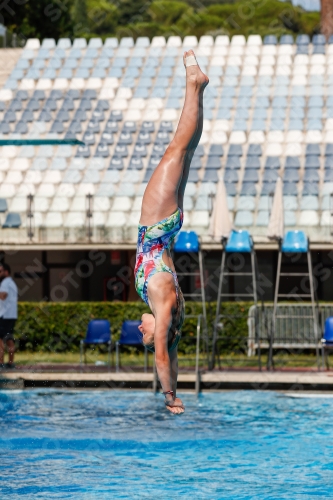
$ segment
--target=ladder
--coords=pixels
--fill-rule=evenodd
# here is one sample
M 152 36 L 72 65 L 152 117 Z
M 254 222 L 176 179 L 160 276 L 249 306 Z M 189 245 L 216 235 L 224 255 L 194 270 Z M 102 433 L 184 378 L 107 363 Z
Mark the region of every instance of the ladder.
M 216 354 L 218 357 L 220 367 L 220 361 L 218 349 L 219 332 L 223 330 L 223 319 L 235 319 L 240 315 L 221 315 L 221 308 L 224 297 L 232 297 L 236 299 L 251 299 L 257 306 L 257 261 L 253 241 L 248 231 L 237 231 L 233 230 L 230 235 L 228 240 L 223 238 L 222 243 L 222 255 L 219 279 L 218 291 L 215 318 L 213 328 L 212 353 L 210 367 L 210 369 L 214 369 Z M 234 276 L 251 277 L 251 285 L 246 288 L 240 293 L 235 293 L 223 292 L 223 285 L 229 283 L 228 278 Z M 251 272 L 244 272 L 241 268 L 232 270 L 229 265 L 231 260 L 229 257 L 233 254 L 245 254 L 250 254 Z M 255 311 L 258 311 L 256 306 Z M 257 334 L 257 326 L 256 331 Z
M 274 340 L 277 329 L 277 321 L 280 319 L 298 319 L 299 315 L 284 315 L 279 313 L 279 299 L 304 301 L 305 300 L 310 300 L 311 306 L 311 313 L 305 317 L 309 320 L 313 322 L 313 329 L 316 351 L 318 369 L 320 368 L 319 345 L 320 339 L 319 314 L 319 310 L 315 292 L 310 248 L 310 244 L 308 239 L 304 232 L 295 230 L 297 231 L 288 231 L 284 237 L 283 241 L 279 243 L 279 248 L 273 310 L 272 317 L 272 327 L 269 336 L 269 351 L 267 368 L 271 370 L 274 368 L 273 356 Z M 285 254 L 290 254 L 289 257 L 295 257 L 296 254 L 306 254 L 307 272 L 287 272 L 282 270 L 283 258 Z M 308 278 L 309 284 L 309 289 L 302 290 L 299 294 L 297 289 L 293 289 L 288 293 L 280 293 L 281 278 L 282 279 L 291 277 Z
M 207 342 L 207 365 L 209 361 L 207 319 L 205 285 L 204 264 L 204 260 L 199 238 L 195 231 L 181 231 L 178 236 L 174 244 L 173 249 L 174 254 L 183 254 L 175 263 L 175 267 L 177 267 L 177 276 L 181 278 L 190 277 L 198 277 L 197 270 L 199 266 L 199 274 L 200 284 L 199 289 L 195 289 L 187 293 L 183 293 L 185 299 L 188 298 L 192 300 L 196 300 L 201 301 L 201 310 L 203 339 Z

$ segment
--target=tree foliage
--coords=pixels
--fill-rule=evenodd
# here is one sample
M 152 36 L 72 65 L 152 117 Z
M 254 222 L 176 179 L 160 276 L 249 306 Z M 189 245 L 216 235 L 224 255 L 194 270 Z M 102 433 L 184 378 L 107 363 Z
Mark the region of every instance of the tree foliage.
M 210 5 L 205 6 L 201 3 L 169 1 L 165 0 L 157 0 L 152 2 L 147 12 L 149 18 L 139 22 L 133 22 L 124 27 L 118 27 L 117 33 L 126 32 L 128 37 L 130 32 L 133 37 L 142 36 L 170 35 L 175 34 L 183 37 L 187 35 L 195 35 L 199 37 L 206 34 L 211 34 L 215 36 L 219 34 L 226 34 L 230 36 L 241 34 L 248 36 L 252 34 L 259 34 L 263 36 L 267 34 L 275 34 L 279 36 L 286 34 L 306 33 L 312 35 L 319 31 L 320 23 L 319 13 L 313 12 L 306 12 L 299 7 L 295 7 L 291 3 L 274 0 L 267 1 L 255 0 L 248 2 L 241 0 L 234 2 L 206 2 Z
M 74 0 L 73 8 L 72 13 L 72 18 L 74 26 L 74 32 L 78 36 L 82 33 L 88 32 L 88 22 L 87 5 L 86 0 Z
M 30 38 L 40 38 L 40 39 L 52 37 L 56 39 L 63 37 L 70 37 L 73 33 L 73 20 L 71 14 L 72 0 L 63 0 L 59 2 L 55 0 L 31 0 L 25 1 L 9 0 L 0 11 L 0 22 L 6 26 L 11 31 L 16 33 L 19 39 Z
M 15 3 L 18 0 L 8 0 L 7 7 L 0 12 L 0 18 L 7 27 L 23 37 L 35 37 L 42 38 L 51 36 L 55 38 L 82 36 L 89 38 L 93 36 L 131 36 L 136 39 L 139 35 L 151 37 L 159 35 L 178 35 L 182 37 L 189 35 L 201 36 L 207 34 L 226 34 L 230 36 L 241 34 L 247 36 L 251 34 L 274 34 L 278 36 L 285 34 L 306 33 L 312 35 L 320 30 L 320 14 L 316 12 L 306 12 L 299 7 L 295 7 L 291 3 L 274 0 L 229 1 L 225 0 L 184 0 L 180 1 L 170 0 L 119 0 L 113 4 L 110 0 L 61 0 L 39 0 Z

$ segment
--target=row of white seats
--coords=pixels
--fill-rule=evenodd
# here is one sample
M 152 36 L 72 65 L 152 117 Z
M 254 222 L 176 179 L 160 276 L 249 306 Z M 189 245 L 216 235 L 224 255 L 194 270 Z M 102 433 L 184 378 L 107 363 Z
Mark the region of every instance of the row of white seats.
M 157 36 L 153 37 L 151 43 L 147 37 L 139 37 L 136 42 L 130 37 L 123 37 L 119 43 L 117 38 L 105 38 L 104 45 L 101 38 L 91 38 L 87 44 L 87 39 L 81 38 L 74 39 L 73 44 L 67 39 L 60 38 L 57 45 L 54 39 L 45 39 L 40 45 L 40 40 L 36 38 L 28 39 L 24 49 L 33 50 L 39 50 L 41 47 L 50 50 L 54 49 L 57 47 L 66 50 L 73 48 L 81 49 L 91 48 L 100 49 L 103 47 L 117 48 L 119 46 L 124 48 L 143 47 L 197 47 L 228 46 L 229 44 L 232 46 L 262 46 L 262 39 L 260 35 L 250 35 L 247 40 L 244 35 L 234 35 L 231 39 L 226 35 L 218 35 L 214 40 L 213 36 L 205 35 L 198 40 L 196 36 L 185 36 L 183 42 L 180 36 L 170 36 L 167 41 L 164 36 Z
M 72 198 L 60 195 L 53 198 L 53 201 L 49 198 L 41 196 L 34 196 L 34 206 L 36 211 L 41 212 L 74 212 L 85 211 L 87 208 L 87 200 L 85 196 L 75 196 Z M 95 196 L 93 200 L 93 211 L 106 212 L 112 210 L 121 210 L 125 212 L 132 210 L 141 210 L 142 196 L 133 198 L 124 195 L 122 196 L 116 196 L 112 198 L 103 196 Z M 10 212 L 27 213 L 27 196 L 17 196 L 8 202 L 8 209 Z
M 227 145 L 234 144 L 244 145 L 249 144 L 261 144 L 267 156 L 280 156 L 284 154 L 286 156 L 300 156 L 304 149 L 303 144 L 328 144 L 332 143 L 332 132 L 328 131 L 324 134 L 320 131 L 315 130 L 304 133 L 299 131 L 289 131 L 285 132 L 279 131 L 272 131 L 265 133 L 261 131 L 251 131 L 248 134 L 242 131 L 233 131 L 229 134 L 225 131 L 226 123 L 218 123 L 218 125 L 210 131 L 204 131 L 200 140 L 200 144 L 204 145 L 215 144 Z M 2 146 L 1 158 L 15 158 L 15 151 L 9 146 Z M 8 138 L 2 136 L 1 139 Z
M 99 164 L 98 168 L 92 164 L 86 168 L 81 163 L 79 170 L 74 163 L 70 164 L 65 168 L 52 168 L 52 163 L 50 168 L 44 168 L 44 161 L 43 168 L 21 168 L 26 166 L 14 160 L 13 164 L 6 163 L 11 166 L 7 169 L 0 170 L 0 177 L 2 183 L 5 177 L 13 179 L 4 181 L 18 185 L 23 177 L 26 172 L 25 182 L 36 184 L 42 182 L 58 184 L 65 175 L 68 176 L 71 171 L 80 172 L 82 176 L 94 178 L 98 179 L 104 175 L 105 171 L 112 172 L 113 182 L 131 182 L 135 183 L 140 182 L 143 173 L 149 164 L 149 160 L 144 158 L 142 171 L 125 167 L 122 171 L 114 170 L 107 170 L 108 164 L 103 165 Z M 264 155 L 259 162 L 263 168 L 267 160 Z M 241 166 L 246 164 L 246 158 L 245 156 L 239 160 Z M 326 160 L 319 160 L 320 168 L 323 169 Z M 280 157 L 280 166 L 283 166 L 285 159 Z M 200 163 L 204 166 L 207 160 L 204 160 Z M 221 164 L 224 169 L 225 159 Z M 5 163 L 0 162 L 0 166 L 3 166 Z M 82 181 L 85 182 L 93 182 L 91 181 Z
M 332 192 L 332 183 L 322 184 L 319 197 L 312 197 L 308 195 L 302 195 L 302 191 L 295 190 L 294 196 L 289 198 L 294 200 L 289 209 L 297 210 L 298 206 L 303 210 L 307 208 L 322 210 L 330 208 L 330 199 Z M 39 201 L 39 205 L 36 204 L 36 209 L 43 205 L 41 200 L 49 199 L 48 205 L 49 207 L 54 203 L 58 206 L 56 200 L 66 198 L 70 204 L 72 199 L 80 198 L 80 207 L 75 210 L 84 210 L 85 198 L 83 190 L 72 190 L 72 186 L 65 186 L 65 188 L 55 190 L 53 185 L 52 196 L 48 197 L 48 193 L 43 190 L 39 190 L 35 195 L 35 199 Z M 228 197 L 229 210 L 239 209 L 253 211 L 258 207 L 269 211 L 271 202 L 267 202 L 267 197 L 259 194 L 253 197 L 239 195 L 232 197 Z M 102 189 L 94 195 L 94 206 L 100 206 L 99 199 L 120 200 L 119 203 L 123 210 L 129 210 L 130 206 L 126 209 L 123 201 L 125 198 L 132 201 L 140 197 L 140 191 L 142 196 L 144 189 L 138 189 L 130 194 L 128 189 L 120 190 L 111 194 L 112 186 L 111 187 L 109 196 Z M 209 196 L 214 194 L 213 188 L 209 193 L 190 196 L 187 188 L 186 193 L 185 208 L 190 210 L 193 209 L 209 209 L 210 205 Z M 15 211 L 25 212 L 27 208 L 27 196 L 32 194 L 28 188 L 25 195 L 22 193 L 11 198 L 6 198 L 9 204 L 13 200 Z M 205 193 L 207 190 L 206 182 L 197 188 L 197 193 Z M 95 191 L 88 186 L 86 194 L 93 194 Z M 300 206 L 298 200 L 304 200 L 305 205 Z M 310 199 L 317 198 L 317 205 L 312 201 L 309 203 Z M 0 198 L 4 198 L 3 193 L 0 191 Z M 286 210 L 288 207 L 285 202 Z M 252 200 L 249 204 L 249 198 Z M 68 205 L 65 204 L 66 210 Z
M 87 220 L 84 212 L 70 212 L 66 214 L 59 212 L 49 212 L 45 214 L 36 211 L 32 222 L 35 228 L 42 227 L 48 229 L 61 229 L 65 228 L 80 229 L 87 226 Z M 127 213 L 120 210 L 108 214 L 101 212 L 94 212 L 90 222 L 91 226 L 96 228 L 103 227 L 112 229 L 117 228 L 121 229 L 132 228 L 137 228 L 140 217 L 140 211 L 135 211 Z M 309 210 L 301 212 L 285 211 L 285 225 L 289 227 L 330 227 L 331 223 L 331 214 L 328 210 L 320 213 L 313 210 Z M 234 223 L 236 227 L 244 227 L 268 226 L 269 214 L 266 210 L 256 213 L 243 211 L 239 211 L 235 213 Z M 184 223 L 184 228 L 208 228 L 209 224 L 209 210 L 203 210 L 201 211 L 185 212 Z M 30 221 L 24 216 L 22 218 L 22 227 L 28 226 Z
M 29 171 L 24 175 L 19 171 L 11 171 L 7 173 L 0 172 L 0 183 L 17 186 L 23 185 L 25 190 L 30 189 L 34 193 L 37 188 L 40 184 L 57 186 L 62 183 L 73 185 L 83 185 L 94 186 L 93 193 L 95 193 L 100 184 L 116 184 L 113 180 L 118 172 L 110 171 L 109 170 L 103 173 L 94 170 L 88 171 L 83 174 L 75 170 L 70 170 L 64 173 L 59 171 L 48 171 L 44 173 L 37 171 Z M 129 183 L 131 191 L 135 191 L 138 183 L 142 181 L 143 173 L 138 171 L 127 171 L 128 177 L 132 179 Z M 318 174 L 318 178 L 324 180 L 324 173 L 323 169 L 316 169 Z M 198 172 L 198 180 L 204 180 L 204 173 L 201 168 Z M 243 176 L 242 171 L 237 174 L 241 184 Z M 300 170 L 298 177 L 300 181 L 303 176 L 303 170 Z M 122 181 L 122 185 L 124 186 L 125 181 Z M 222 169 L 219 171 L 222 173 Z
M 333 54 L 333 50 L 328 51 L 326 54 L 284 54 L 272 53 L 271 47 L 264 47 L 262 51 L 254 50 L 244 50 L 239 47 L 224 47 L 206 48 L 198 47 L 195 51 L 196 56 L 201 64 L 207 64 L 211 60 L 217 59 L 221 60 L 221 65 L 234 65 L 251 64 L 255 65 L 262 64 L 274 64 L 289 65 L 293 63 L 300 65 L 314 65 L 327 64 L 332 60 Z M 100 54 L 96 57 L 87 57 L 92 63 L 99 64 L 99 58 L 108 59 L 111 67 L 114 61 L 118 60 L 126 61 L 131 67 L 131 58 L 139 58 L 148 62 L 153 58 L 155 60 L 159 59 L 162 66 L 165 58 L 171 58 L 173 62 L 169 61 L 165 64 L 179 68 L 183 68 L 183 50 L 171 51 L 151 51 L 144 54 L 134 52 L 122 50 L 111 54 Z M 36 56 L 29 51 L 29 53 L 22 52 L 20 59 L 29 62 L 22 63 L 23 68 L 35 60 Z M 79 57 L 75 57 L 76 62 L 86 58 L 83 52 Z M 45 60 L 44 69 L 47 65 L 52 56 Z M 57 59 L 65 61 L 66 59 L 61 59 L 54 56 Z M 67 58 L 71 59 L 70 53 Z
M 229 134 L 224 130 L 229 126 L 225 122 L 221 123 L 219 122 L 216 126 L 209 131 L 204 131 L 200 141 L 201 145 L 218 144 L 224 145 L 237 144 L 241 145 L 250 144 L 260 144 L 264 148 L 266 156 L 279 156 L 283 154 L 286 156 L 301 156 L 304 144 L 327 144 L 332 143 L 332 132 L 328 131 L 324 134 L 318 130 L 314 130 L 303 133 L 299 131 L 270 131 L 266 133 L 259 131 L 251 131 L 248 134 L 242 131 L 233 131 Z M 16 156 L 14 150 L 9 146 L 2 146 L 1 158 L 13 158 Z M 2 136 L 1 139 L 8 138 Z
M 29 168 L 28 163 L 19 159 L 15 159 L 12 163 L 6 162 L 0 162 L 0 167 L 9 166 L 9 168 L 0 168 L 0 181 L 17 185 L 26 182 L 30 184 L 50 183 L 57 184 L 63 181 L 64 177 L 69 180 L 71 178 L 79 179 L 78 181 L 74 180 L 69 182 L 74 183 L 82 182 L 85 183 L 98 183 L 107 176 L 107 182 L 130 182 L 135 183 L 140 182 L 142 175 L 149 163 L 148 159 L 142 160 L 143 168 L 138 170 L 127 167 L 120 171 L 116 170 L 108 170 L 108 164 L 97 164 L 90 164 L 86 169 L 81 162 L 78 166 L 74 161 L 68 164 L 67 168 L 44 168 L 44 161 L 43 168 Z M 239 160 L 240 166 L 245 165 L 247 160 L 245 156 Z M 263 168 L 267 159 L 264 155 L 259 162 Z M 322 159 L 319 163 L 323 169 L 326 160 Z M 284 166 L 284 158 L 280 157 L 280 166 Z M 221 169 L 222 169 L 227 159 L 221 162 Z M 205 165 L 205 159 L 201 163 L 204 168 Z M 127 164 L 131 161 L 127 159 Z M 196 167 L 200 171 L 200 168 Z
M 19 185 L 4 183 L 0 183 L 0 198 L 10 199 L 17 195 L 26 196 L 30 194 L 50 198 L 57 196 L 61 196 L 74 197 L 75 195 L 79 195 L 83 196 L 89 194 L 94 194 L 102 196 L 124 196 L 128 195 L 132 196 L 142 194 L 146 186 L 143 184 L 136 185 L 131 183 L 120 183 L 118 188 L 113 181 L 106 183 L 101 183 L 99 187 L 93 184 L 87 183 L 71 184 L 73 183 L 61 183 L 57 185 L 50 183 L 42 183 L 37 187 L 33 184 L 24 183 Z
M 72 198 L 68 196 L 57 196 L 52 199 L 38 195 L 34 197 L 34 206 L 36 211 L 43 212 L 51 211 L 68 212 L 85 211 L 87 207 L 87 200 L 85 196 L 76 195 Z M 142 196 L 129 197 L 124 195 L 111 197 L 103 196 L 94 196 L 92 204 L 94 211 L 107 212 L 111 210 L 122 210 L 125 212 L 132 210 L 137 211 L 141 210 Z M 331 209 L 330 202 L 331 195 L 327 194 L 322 196 L 284 196 L 284 210 L 302 211 L 310 209 L 319 211 Z M 271 209 L 272 201 L 271 197 L 265 196 L 244 196 L 232 197 L 227 198 L 229 211 L 236 211 L 245 210 L 253 212 Z M 185 210 L 209 210 L 211 203 L 211 196 L 214 192 L 207 194 L 200 194 L 196 196 L 191 196 L 185 192 L 184 205 Z M 16 196 L 12 200 L 8 200 L 8 210 L 14 212 L 23 213 L 27 213 L 27 196 Z
M 270 46 L 266 46 L 261 51 L 253 49 L 251 50 L 244 50 L 240 47 L 223 47 L 205 48 L 199 47 L 195 50 L 195 54 L 201 64 L 207 64 L 211 60 L 215 60 L 221 63 L 214 65 L 228 66 L 248 64 L 257 66 L 258 64 L 265 65 L 290 65 L 294 63 L 297 65 L 324 65 L 329 64 L 332 60 L 333 54 L 333 50 L 329 50 L 326 54 L 283 54 L 275 53 Z M 152 58 L 160 60 L 162 66 L 164 58 L 170 57 L 173 59 L 174 67 L 183 68 L 183 51 L 179 50 L 176 54 L 167 50 L 163 51 L 149 51 L 144 55 L 136 55 L 136 53 L 122 49 L 119 53 L 115 52 L 111 56 L 100 54 L 95 58 L 89 58 L 98 65 L 98 58 L 109 59 L 111 68 L 113 61 L 120 59 L 131 65 L 131 59 L 137 57 L 148 62 Z M 24 51 L 19 58 L 33 62 L 36 56 L 30 52 L 26 55 Z M 83 52 L 79 58 L 75 57 L 77 61 L 85 58 Z M 46 59 L 45 68 L 49 59 Z M 71 58 L 69 53 L 68 58 Z
M 72 198 L 76 196 L 85 196 L 89 194 L 93 194 L 97 197 L 118 197 L 127 196 L 134 197 L 143 195 L 147 184 L 143 183 L 135 184 L 128 181 L 129 177 L 123 182 L 119 182 L 119 176 L 116 182 L 105 182 L 98 185 L 87 183 L 71 184 L 73 183 L 61 183 L 57 185 L 50 183 L 42 183 L 38 186 L 32 184 L 22 183 L 18 185 L 6 183 L 0 183 L 0 198 L 10 199 L 16 196 L 25 197 L 30 194 L 45 198 L 62 197 Z M 201 196 L 205 196 L 216 192 L 216 184 L 211 182 L 200 182 L 196 183 L 187 183 L 186 195 L 192 197 Z M 325 183 L 320 183 L 319 190 L 320 196 L 325 196 L 330 195 L 333 191 L 333 182 L 327 182 Z M 297 196 L 297 191 L 294 196 Z M 235 197 L 230 198 L 235 200 Z
M 110 158 L 80 158 L 74 157 L 77 150 L 77 146 L 55 146 L 50 145 L 46 146 L 2 146 L 0 152 L 0 171 L 8 171 L 9 169 L 22 170 L 24 171 L 31 167 L 32 162 L 37 162 L 46 163 L 46 169 L 50 167 L 53 160 L 58 158 L 79 170 L 90 169 L 101 170 L 108 166 Z M 306 152 L 306 143 L 303 134 L 292 134 L 288 135 L 288 142 L 285 142 L 286 136 L 274 133 L 269 133 L 261 145 L 261 151 L 263 160 L 267 156 L 280 156 L 283 164 L 283 156 L 298 156 L 302 157 Z M 205 133 L 222 132 L 225 125 L 225 121 L 217 121 L 211 126 L 210 122 L 204 120 L 203 128 Z M 245 157 L 251 144 L 257 144 L 258 140 L 254 141 L 246 141 L 242 147 L 242 156 Z M 203 155 L 208 155 L 210 150 L 210 144 L 215 144 L 213 140 L 209 140 L 206 144 L 201 146 Z M 233 142 L 229 142 L 223 147 L 224 157 L 226 157 Z M 148 159 L 151 146 L 148 146 Z M 325 145 L 322 149 L 322 155 L 325 151 Z M 1 140 L 7 137 L 0 136 Z M 243 138 L 243 132 L 239 135 Z M 333 136 L 331 138 L 331 143 L 333 143 Z M 290 140 L 294 138 L 294 143 Z
M 38 81 L 30 78 L 22 78 L 18 86 L 18 90 L 24 90 L 28 91 L 39 90 L 80 90 L 80 91 L 88 89 L 96 90 L 100 91 L 99 99 L 114 99 L 116 96 L 114 89 L 109 87 L 108 81 L 108 77 L 104 79 L 91 77 L 86 79 L 75 77 L 70 80 L 63 78 L 57 78 L 53 80 L 46 78 L 40 78 Z M 275 69 L 274 66 L 262 66 L 259 71 L 258 75 L 270 77 L 275 75 L 279 76 L 288 76 L 288 68 L 282 66 Z M 250 65 L 243 67 L 242 74 L 236 75 L 229 75 L 224 78 L 229 82 L 231 78 L 242 76 L 257 76 L 257 71 L 255 67 Z M 311 81 L 302 74 L 296 74 L 293 81 L 292 85 L 308 85 Z M 10 101 L 13 95 L 11 89 L 1 89 L 0 94 L 0 101 Z M 325 66 L 321 71 L 314 66 L 314 72 L 309 74 L 309 76 L 320 76 L 325 74 Z M 258 90 L 262 86 L 269 87 L 273 86 L 273 82 L 267 79 L 267 83 L 263 82 L 258 82 Z M 332 66 L 327 66 L 327 73 L 328 76 L 333 74 Z M 132 88 L 124 91 L 132 97 Z M 111 109 L 123 109 L 114 105 Z M 232 67 L 237 68 L 237 66 Z
M 151 101 L 156 102 L 165 100 L 157 97 L 145 99 L 139 98 L 134 98 L 134 90 L 128 87 L 122 86 L 118 78 L 106 78 L 103 83 L 102 79 L 89 79 L 85 82 L 85 80 L 80 78 L 73 78 L 72 80 L 60 79 L 52 80 L 42 79 L 38 80 L 36 85 L 35 80 L 23 79 L 20 84 L 20 90 L 27 90 L 32 96 L 33 90 L 42 90 L 46 92 L 46 98 L 51 90 L 60 89 L 65 91 L 70 90 L 80 90 L 93 89 L 98 91 L 97 99 L 113 101 L 110 104 L 110 109 L 117 110 L 127 109 L 133 107 L 137 109 L 148 106 Z M 212 77 L 217 84 L 217 78 L 220 82 L 218 86 L 213 86 L 215 95 L 222 95 L 226 91 L 221 87 L 230 86 L 229 83 L 236 89 L 243 86 L 249 86 L 253 87 L 251 96 L 261 95 L 260 90 L 263 88 L 270 88 L 272 90 L 281 86 L 281 82 L 277 80 L 273 80 L 271 75 L 267 74 L 261 77 L 256 82 L 253 78 L 250 82 L 249 77 L 255 78 L 257 74 L 254 67 L 249 66 L 248 74 L 232 75 L 228 75 L 224 77 Z M 324 81 L 321 80 L 322 76 L 318 74 L 314 75 L 296 74 L 287 82 L 283 85 L 294 87 L 302 86 L 309 87 L 307 92 L 311 95 L 311 87 L 318 86 L 319 95 L 326 95 L 328 90 L 332 85 L 333 64 L 330 69 L 330 73 Z M 0 89 L 0 101 L 5 102 L 9 102 L 13 100 L 15 96 L 15 92 L 10 89 Z M 263 67 L 267 73 L 271 72 L 272 66 Z M 280 76 L 288 76 L 287 71 L 283 70 Z M 206 92 L 209 96 L 211 87 L 208 87 Z M 134 101 L 133 105 L 125 101 Z M 88 85 L 93 80 L 93 85 Z M 109 80 L 112 80 L 109 86 Z M 119 104 L 116 102 L 120 100 Z
M 289 132 L 277 131 L 281 133 L 277 134 L 275 131 L 271 132 L 267 132 L 267 134 L 270 134 L 269 137 L 274 137 L 274 142 L 284 142 L 284 134 L 290 134 L 286 136 L 286 142 L 293 142 L 297 139 L 293 139 L 293 137 L 300 137 L 300 141 L 303 142 L 302 136 L 303 132 L 298 133 L 298 126 L 295 131 L 291 129 Z M 332 142 L 332 137 L 331 132 L 333 129 L 333 119 L 325 119 L 323 129 L 326 131 L 328 131 L 324 137 L 324 142 Z M 223 125 L 218 125 L 222 128 L 223 126 L 223 132 L 227 133 L 232 131 L 234 121 L 239 122 L 239 118 L 235 120 L 234 119 L 228 120 L 223 120 Z M 283 120 L 287 119 L 293 120 L 298 117 L 294 111 L 290 115 L 286 113 L 285 118 L 279 118 Z M 247 120 L 242 118 L 244 124 L 248 124 L 249 128 L 252 121 L 252 119 Z M 311 134 L 310 130 L 307 134 Z M 309 120 L 311 123 L 311 118 Z M 304 120 L 302 119 L 302 120 L 304 124 Z M 324 119 L 324 117 L 321 118 Z

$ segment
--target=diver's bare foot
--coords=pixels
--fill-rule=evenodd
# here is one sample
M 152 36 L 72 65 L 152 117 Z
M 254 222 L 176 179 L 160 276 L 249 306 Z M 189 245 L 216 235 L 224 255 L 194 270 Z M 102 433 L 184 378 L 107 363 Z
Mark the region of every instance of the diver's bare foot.
M 175 398 L 174 400 L 166 401 L 168 400 L 165 401 L 166 407 L 171 413 L 176 414 L 184 413 L 185 412 L 185 408 L 180 398 Z
M 195 65 L 186 67 L 185 62 L 185 58 L 191 56 L 195 56 L 193 49 L 188 51 L 184 52 L 184 56 L 183 59 L 186 71 L 186 76 L 187 82 L 189 82 L 193 83 L 198 87 L 203 90 L 208 84 L 209 83 L 209 79 L 201 70 L 199 66 L 200 65 Z

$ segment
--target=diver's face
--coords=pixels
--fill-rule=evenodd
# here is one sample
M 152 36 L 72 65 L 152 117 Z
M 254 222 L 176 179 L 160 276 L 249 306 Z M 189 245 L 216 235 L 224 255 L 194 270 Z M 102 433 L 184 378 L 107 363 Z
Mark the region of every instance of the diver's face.
M 144 339 L 145 335 L 149 335 L 150 336 L 154 334 L 155 326 L 155 319 L 153 315 L 148 313 L 144 313 L 141 318 L 142 324 L 138 327 L 143 336 Z

